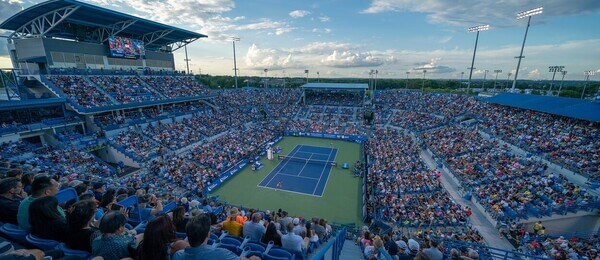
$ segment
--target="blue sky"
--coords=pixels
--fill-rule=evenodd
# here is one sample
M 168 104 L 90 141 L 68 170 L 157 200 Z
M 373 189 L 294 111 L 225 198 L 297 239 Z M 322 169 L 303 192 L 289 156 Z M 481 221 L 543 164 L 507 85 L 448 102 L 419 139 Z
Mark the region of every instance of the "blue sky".
M 188 49 L 191 60 L 191 69 L 195 72 L 224 75 L 233 74 L 233 55 L 230 37 L 237 36 L 242 40 L 236 43 L 237 58 L 240 75 L 261 75 L 262 69 L 269 69 L 269 76 L 302 76 L 307 68 L 314 78 L 318 70 L 321 77 L 367 77 L 370 70 L 378 70 L 381 78 L 404 78 L 409 70 L 412 77 L 422 77 L 421 69 L 428 69 L 427 78 L 459 78 L 463 71 L 467 77 L 476 33 L 468 33 L 466 27 L 489 23 L 492 29 L 480 33 L 474 78 L 483 78 L 483 70 L 503 69 L 503 79 L 510 70 L 514 73 L 521 44 L 525 30 L 526 19 L 516 20 L 517 12 L 544 5 L 544 13 L 533 18 L 526 45 L 519 78 L 536 79 L 549 79 L 548 65 L 563 65 L 568 72 L 566 79 L 583 79 L 583 70 L 600 70 L 600 0 L 546 0 L 508 0 L 486 1 L 464 0 L 447 1 L 441 0 L 355 0 L 351 1 L 335 0 L 310 1 L 250 0 L 244 1 L 218 0 L 87 0 L 87 2 L 202 33 L 210 37 L 192 43 Z M 8 14 L 36 3 L 29 0 L 0 0 L 0 20 L 7 19 Z M 175 52 L 176 65 L 179 70 L 185 67 L 183 50 Z M 6 57 L 0 57 L 0 64 L 6 64 Z M 7 54 L 5 49 L 0 54 Z

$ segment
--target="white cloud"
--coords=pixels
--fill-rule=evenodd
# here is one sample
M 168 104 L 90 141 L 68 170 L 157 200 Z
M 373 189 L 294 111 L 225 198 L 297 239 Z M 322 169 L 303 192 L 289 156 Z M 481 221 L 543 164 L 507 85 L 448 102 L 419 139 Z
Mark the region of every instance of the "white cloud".
M 281 35 L 287 33 L 288 33 L 294 30 L 296 28 L 287 27 L 285 28 L 277 28 L 275 32 L 276 35 Z
M 335 50 L 349 50 L 356 49 L 359 47 L 348 43 L 338 42 L 314 42 L 298 49 L 291 49 L 290 52 L 298 53 L 311 54 L 319 54 L 323 55 L 324 54 L 333 52 Z
M 248 48 L 245 59 L 245 63 L 248 68 L 253 69 L 277 69 L 291 67 L 296 66 L 291 54 L 284 54 L 274 49 L 265 48 L 263 49 L 259 48 L 256 44 L 254 44 Z
M 327 33 L 325 34 L 331 33 L 332 30 L 328 28 L 313 28 L 312 31 L 314 33 Z
M 350 51 L 346 51 L 338 52 L 336 49 L 332 54 L 321 60 L 321 64 L 325 66 L 341 68 L 363 67 L 376 66 L 380 66 L 384 64 L 382 59 L 374 56 L 369 53 L 355 53 Z
M 293 18 L 301 18 L 306 16 L 310 14 L 310 12 L 305 10 L 295 10 L 289 13 L 289 15 Z
M 258 20 L 258 22 L 246 24 L 241 26 L 237 26 L 234 30 L 256 30 L 271 29 L 275 29 L 280 28 L 286 26 L 286 23 L 283 22 L 273 21 L 267 18 L 263 18 Z
M 527 73 L 529 79 L 536 79 L 540 78 L 540 71 L 537 69 L 535 69 Z
M 414 0 L 373 0 L 370 6 L 361 12 L 366 13 L 377 13 L 393 11 L 398 12 L 416 12 L 428 14 L 429 21 L 433 23 L 448 24 L 460 26 L 470 26 L 482 23 L 488 23 L 494 26 L 511 26 L 515 24 L 516 13 L 525 10 L 543 5 L 544 7 L 544 13 L 538 19 L 544 20 L 544 17 L 585 14 L 600 11 L 600 1 L 594 0 L 583 0 L 575 1 L 553 0 L 542 1 L 536 0 L 508 0 L 492 3 L 488 1 L 468 0 L 458 0 L 454 1 L 440 0 L 430 0 L 426 1 Z
M 434 58 L 432 59 L 428 62 L 419 62 L 414 64 L 416 67 L 411 68 L 411 71 L 416 72 L 422 72 L 423 70 L 427 70 L 427 73 L 451 73 L 455 71 L 456 71 L 456 69 L 448 66 L 438 65 L 439 61 L 443 60 L 442 59 L 438 57 L 439 58 Z
M 328 22 L 330 21 L 330 17 L 323 15 L 324 16 L 320 16 L 319 19 L 321 22 Z

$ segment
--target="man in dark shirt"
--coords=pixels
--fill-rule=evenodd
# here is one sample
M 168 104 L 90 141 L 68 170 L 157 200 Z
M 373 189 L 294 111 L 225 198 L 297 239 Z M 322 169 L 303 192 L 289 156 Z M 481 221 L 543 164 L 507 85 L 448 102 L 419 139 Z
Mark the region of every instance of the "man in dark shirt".
M 4 223 L 9 223 L 13 224 L 18 225 L 17 218 L 17 214 L 19 206 L 23 196 L 27 197 L 23 190 L 23 186 L 19 178 L 15 177 L 11 177 L 0 180 L 0 221 Z

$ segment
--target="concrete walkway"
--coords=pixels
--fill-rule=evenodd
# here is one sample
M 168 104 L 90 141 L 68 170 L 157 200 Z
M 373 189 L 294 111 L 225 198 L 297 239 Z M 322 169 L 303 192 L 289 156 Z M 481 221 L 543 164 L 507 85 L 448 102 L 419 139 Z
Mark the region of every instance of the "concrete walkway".
M 515 249 L 507 239 L 500 235 L 499 231 L 495 227 L 487 218 L 486 213 L 482 211 L 471 201 L 463 199 L 459 191 L 459 187 L 446 169 L 441 169 L 442 174 L 441 179 L 442 184 L 454 200 L 463 206 L 471 207 L 472 213 L 469 220 L 471 224 L 483 237 L 487 245 L 492 247 L 510 250 Z M 422 150 L 420 154 L 422 159 L 430 168 L 435 169 L 437 168 L 435 161 L 426 151 Z

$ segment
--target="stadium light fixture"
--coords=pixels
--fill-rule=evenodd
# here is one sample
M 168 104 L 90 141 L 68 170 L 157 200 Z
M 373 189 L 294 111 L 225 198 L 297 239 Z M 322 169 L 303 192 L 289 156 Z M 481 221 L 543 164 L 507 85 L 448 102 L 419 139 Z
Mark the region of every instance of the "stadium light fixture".
M 240 41 L 240 37 L 232 37 L 231 39 L 233 44 L 233 48 L 234 66 L 234 74 L 235 88 L 238 89 L 238 77 L 237 73 L 238 69 L 237 70 L 236 56 L 236 52 L 235 43 L 236 41 Z
M 424 69 L 423 72 L 423 76 L 424 74 L 423 79 L 421 92 L 422 91 L 424 90 L 425 78 L 427 70 Z
M 377 82 L 378 70 L 375 70 L 375 74 L 374 85 L 374 91 L 375 91 L 377 86 Z
M 407 71 L 406 74 L 406 87 L 404 88 L 408 89 L 408 84 L 410 71 Z
M 507 75 L 507 82 L 506 83 L 505 90 L 508 89 L 508 85 L 510 81 L 510 78 L 512 74 L 510 71 Z
M 307 69 L 305 70 L 306 78 L 306 83 L 309 83 L 308 76 L 309 78 L 309 70 Z
M 464 72 L 461 72 L 461 78 L 459 84 L 460 82 L 459 87 L 462 88 L 462 83 L 464 75 Z
M 589 70 L 585 71 L 584 70 L 584 74 L 586 77 L 584 87 L 581 95 L 581 99 L 585 98 L 584 97 L 585 92 L 589 79 L 589 77 L 595 75 L 595 71 Z
M 514 58 L 518 58 L 518 62 L 516 71 L 515 72 L 515 76 L 512 85 L 511 92 L 515 92 L 516 83 L 521 62 L 522 58 L 524 58 L 523 53 L 525 43 L 530 25 L 531 17 L 535 15 L 541 14 L 543 11 L 543 7 L 540 7 L 518 13 L 517 15 L 517 19 L 521 19 L 527 17 L 528 17 L 528 20 L 525 34 L 520 53 L 520 55 Z
M 268 88 L 268 69 L 264 69 L 265 83 L 265 89 Z
M 317 70 L 317 83 L 320 83 L 320 74 Z
M 558 93 L 558 95 L 559 97 L 563 86 L 564 79 L 567 73 L 567 71 L 561 71 L 562 77 Z
M 502 72 L 502 70 L 494 70 L 494 73 L 496 73 L 496 76 L 494 81 L 493 90 L 495 93 L 496 89 L 496 84 L 498 76 L 498 74 Z
M 189 61 L 190 61 L 192 60 L 188 58 L 187 45 L 185 45 L 184 48 L 185 54 L 186 70 L 187 74 L 189 74 L 190 73 L 189 68 Z
M 485 92 L 485 84 L 487 73 L 490 71 L 488 70 L 484 70 L 484 75 L 482 87 Z
M 552 93 L 553 83 L 555 78 L 556 72 L 562 72 L 564 66 L 549 66 L 549 72 L 553 72 L 553 75 L 549 89 L 549 94 L 547 95 L 551 95 Z
M 488 25 L 478 25 L 480 26 L 476 26 L 468 28 L 468 32 L 476 32 L 476 38 L 472 61 L 470 68 L 467 69 L 471 69 L 470 70 L 467 88 L 467 95 L 469 92 L 471 83 L 472 75 L 474 69 L 474 64 L 476 53 L 479 35 L 479 32 L 482 31 L 489 30 L 490 26 Z

